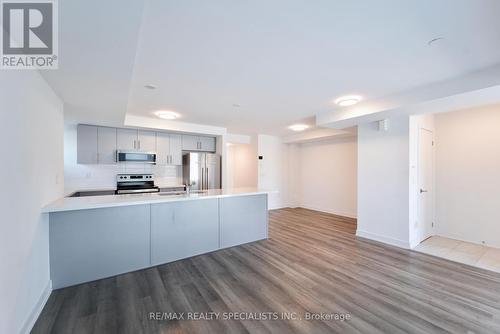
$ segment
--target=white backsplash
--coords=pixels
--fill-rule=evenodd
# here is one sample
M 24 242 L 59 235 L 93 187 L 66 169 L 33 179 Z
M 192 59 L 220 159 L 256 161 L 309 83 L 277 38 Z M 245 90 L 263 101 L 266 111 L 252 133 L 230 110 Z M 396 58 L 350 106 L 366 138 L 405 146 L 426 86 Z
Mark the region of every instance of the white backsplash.
M 91 189 L 116 189 L 116 175 L 126 173 L 152 173 L 155 177 L 155 184 L 161 187 L 178 186 L 183 184 L 182 179 L 182 166 L 162 166 L 138 163 L 123 163 L 112 165 L 84 165 L 76 163 L 76 125 L 66 125 L 65 130 L 64 147 L 65 155 L 64 175 L 65 195 L 78 190 Z
M 116 189 L 116 175 L 127 173 L 152 173 L 155 177 L 155 184 L 160 187 L 177 186 L 182 184 L 182 167 L 178 166 L 155 166 L 144 164 L 120 164 L 118 165 L 73 165 L 71 169 L 65 168 L 65 192 L 70 193 L 77 190 L 90 189 Z

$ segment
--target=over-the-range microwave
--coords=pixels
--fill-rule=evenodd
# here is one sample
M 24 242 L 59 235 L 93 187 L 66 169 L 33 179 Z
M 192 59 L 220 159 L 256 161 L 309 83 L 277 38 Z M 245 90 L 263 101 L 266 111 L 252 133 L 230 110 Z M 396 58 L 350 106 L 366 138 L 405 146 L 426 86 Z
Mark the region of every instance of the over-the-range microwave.
M 156 162 L 156 153 L 154 152 L 127 151 L 125 151 L 117 150 L 116 159 L 117 163 L 125 162 L 129 162 L 146 163 L 155 164 Z

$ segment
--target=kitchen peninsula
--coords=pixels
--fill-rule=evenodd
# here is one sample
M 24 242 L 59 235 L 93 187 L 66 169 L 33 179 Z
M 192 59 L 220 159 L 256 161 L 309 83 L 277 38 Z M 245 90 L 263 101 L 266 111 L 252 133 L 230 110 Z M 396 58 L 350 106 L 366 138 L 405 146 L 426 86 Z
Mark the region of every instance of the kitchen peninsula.
M 268 230 L 267 192 L 253 188 L 226 190 L 214 190 L 176 195 L 158 193 L 77 197 L 69 197 L 61 199 L 45 207 L 43 211 L 49 215 L 50 233 L 50 268 L 53 287 L 58 288 L 74 285 L 141 269 L 217 250 L 267 238 Z

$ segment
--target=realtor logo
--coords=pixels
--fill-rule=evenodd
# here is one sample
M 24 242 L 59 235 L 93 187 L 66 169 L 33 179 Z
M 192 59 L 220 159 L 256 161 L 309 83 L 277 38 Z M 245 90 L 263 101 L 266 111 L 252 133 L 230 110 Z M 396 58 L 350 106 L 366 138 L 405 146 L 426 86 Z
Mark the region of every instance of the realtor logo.
M 5 0 L 1 2 L 2 35 L 1 48 L 1 62 L 0 67 L 3 69 L 57 69 L 58 63 L 57 50 L 58 52 L 57 9 L 57 3 L 53 0 L 34 0 L 28 1 Z

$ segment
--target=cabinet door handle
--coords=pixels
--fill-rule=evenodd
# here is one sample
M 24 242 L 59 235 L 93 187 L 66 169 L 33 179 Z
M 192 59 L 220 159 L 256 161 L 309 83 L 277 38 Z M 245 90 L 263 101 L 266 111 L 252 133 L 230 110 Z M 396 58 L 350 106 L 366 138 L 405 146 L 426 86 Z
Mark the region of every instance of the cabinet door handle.
M 139 144 L 141 144 L 140 140 L 136 141 L 138 142 L 138 148 L 139 150 L 141 145 Z
M 136 149 L 136 140 L 134 140 L 134 149 Z

